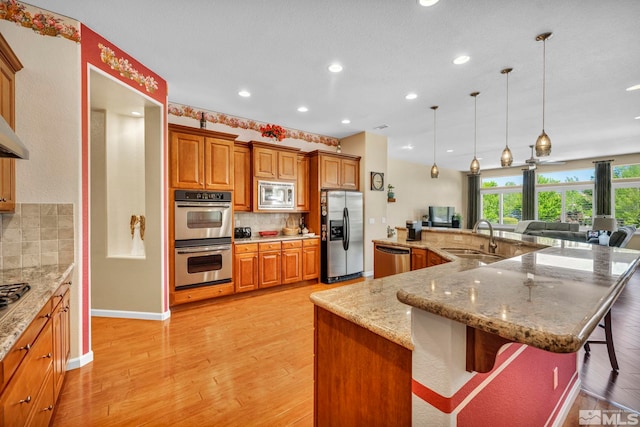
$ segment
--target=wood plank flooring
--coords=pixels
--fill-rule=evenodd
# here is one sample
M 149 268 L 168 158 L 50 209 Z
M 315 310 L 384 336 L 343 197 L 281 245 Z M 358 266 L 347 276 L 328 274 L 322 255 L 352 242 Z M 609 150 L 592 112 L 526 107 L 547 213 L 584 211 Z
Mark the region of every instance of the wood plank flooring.
M 309 293 L 330 287 L 320 284 L 292 288 L 241 299 L 222 301 L 185 310 L 175 310 L 166 322 L 103 318 L 92 318 L 94 361 L 84 367 L 68 372 L 52 425 L 56 426 L 156 426 L 163 425 L 186 426 L 313 426 L 313 306 L 309 300 Z M 605 398 L 637 411 L 640 407 L 640 272 L 634 276 L 617 302 L 613 314 L 614 333 L 620 370 L 618 377 L 612 377 L 605 346 L 592 346 L 591 357 L 579 367 L 583 385 L 590 393 L 582 392 L 563 426 L 577 426 L 579 409 L 616 408 L 606 403 Z

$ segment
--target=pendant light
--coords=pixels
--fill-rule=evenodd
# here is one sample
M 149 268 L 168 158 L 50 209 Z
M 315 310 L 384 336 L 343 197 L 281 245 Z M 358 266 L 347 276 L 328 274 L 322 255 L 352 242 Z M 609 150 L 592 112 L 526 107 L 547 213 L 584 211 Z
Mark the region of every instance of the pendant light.
M 470 165 L 470 172 L 477 175 L 480 171 L 480 166 L 479 162 L 476 157 L 477 139 L 477 97 L 481 92 L 474 92 L 470 94 L 474 99 L 474 157 Z
M 510 68 L 506 68 L 502 70 L 501 69 L 501 73 L 506 75 L 506 82 L 507 80 L 506 89 L 506 128 L 505 147 L 502 153 L 501 158 L 501 167 L 507 167 L 511 166 L 513 162 L 513 158 L 512 153 L 508 145 L 508 131 L 509 95 L 509 73 L 514 69 Z
M 431 178 L 436 179 L 434 178 L 438 178 L 439 174 L 439 170 L 436 163 L 436 111 L 438 107 L 439 106 L 431 106 L 433 107 L 429 107 L 433 110 L 434 114 L 434 142 L 433 146 L 434 156 L 434 163 L 431 169 Z
M 551 152 L 551 142 L 549 136 L 545 132 L 544 128 L 545 112 L 546 90 L 546 40 L 552 36 L 552 32 L 550 32 L 537 35 L 535 40 L 543 42 L 543 88 L 542 121 L 542 132 L 538 138 L 535 145 L 536 155 L 537 157 L 549 156 Z

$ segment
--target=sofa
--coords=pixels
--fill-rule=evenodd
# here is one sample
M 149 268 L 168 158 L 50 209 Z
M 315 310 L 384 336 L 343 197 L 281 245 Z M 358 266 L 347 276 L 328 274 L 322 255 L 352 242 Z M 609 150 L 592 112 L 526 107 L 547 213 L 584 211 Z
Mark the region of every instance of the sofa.
M 548 222 L 536 220 L 527 220 L 523 221 L 519 221 L 513 232 L 529 235 L 574 241 L 587 242 L 587 233 L 583 231 L 579 231 L 579 224 L 575 223 L 553 222 Z

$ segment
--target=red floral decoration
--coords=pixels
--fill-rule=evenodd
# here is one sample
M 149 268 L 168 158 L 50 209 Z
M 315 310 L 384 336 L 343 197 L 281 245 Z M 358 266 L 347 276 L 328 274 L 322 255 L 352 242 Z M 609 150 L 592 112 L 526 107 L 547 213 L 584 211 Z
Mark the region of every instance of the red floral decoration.
M 274 140 L 281 141 L 286 137 L 286 130 L 281 127 L 277 125 L 268 124 L 266 125 L 260 126 L 261 135 L 264 137 L 273 138 Z

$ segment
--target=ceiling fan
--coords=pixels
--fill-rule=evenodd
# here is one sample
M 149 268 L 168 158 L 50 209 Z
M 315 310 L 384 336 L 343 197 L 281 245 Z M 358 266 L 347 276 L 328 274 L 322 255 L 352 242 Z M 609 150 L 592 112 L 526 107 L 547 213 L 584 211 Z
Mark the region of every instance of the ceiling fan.
M 562 165 L 567 162 L 561 161 L 541 160 L 541 159 L 534 157 L 534 145 L 529 145 L 531 152 L 531 157 L 525 160 L 525 164 L 529 166 L 529 170 L 535 170 L 539 164 L 552 165 Z

